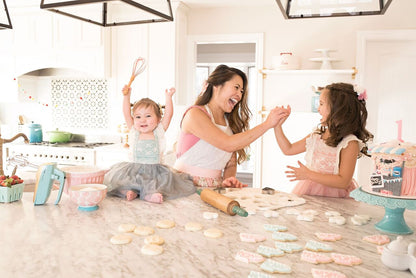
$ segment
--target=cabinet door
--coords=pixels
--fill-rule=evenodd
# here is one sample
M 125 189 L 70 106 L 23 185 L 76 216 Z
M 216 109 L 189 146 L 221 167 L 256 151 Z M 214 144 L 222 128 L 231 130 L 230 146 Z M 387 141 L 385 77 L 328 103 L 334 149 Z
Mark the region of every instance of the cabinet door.
M 336 82 L 344 82 L 353 83 L 352 75 L 346 71 L 346 73 L 340 73 L 328 71 L 324 73 L 298 70 L 300 71 L 285 71 L 278 73 L 268 74 L 264 82 L 264 88 L 263 105 L 266 111 L 276 106 L 289 105 L 292 107 L 292 113 L 283 126 L 284 131 L 290 141 L 294 142 L 303 138 L 313 131 L 320 122 L 321 116 L 317 113 L 311 112 L 311 101 L 314 94 L 312 87 L 324 86 Z M 286 177 L 285 173 L 287 165 L 296 166 L 298 160 L 304 162 L 304 153 L 294 156 L 286 156 L 281 152 L 275 139 L 273 128 L 265 133 L 261 140 L 262 147 L 261 164 L 261 183 L 262 187 L 268 186 L 286 192 L 290 192 L 297 182 L 290 182 Z M 252 185 L 256 188 L 260 185 Z

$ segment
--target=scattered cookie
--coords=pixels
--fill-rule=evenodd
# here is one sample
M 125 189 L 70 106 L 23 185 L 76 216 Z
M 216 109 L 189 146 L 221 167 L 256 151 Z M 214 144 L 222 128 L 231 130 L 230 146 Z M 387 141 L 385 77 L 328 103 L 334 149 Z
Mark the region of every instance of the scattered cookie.
M 265 273 L 256 271 L 250 271 L 249 276 L 248 274 L 248 278 L 271 278 L 273 277 Z
M 286 242 L 282 242 L 276 241 L 275 243 L 275 247 L 285 252 L 285 253 L 289 253 L 298 252 L 303 250 L 303 248 L 301 245 L 294 243 Z
M 266 237 L 263 235 L 259 234 L 241 233 L 240 234 L 240 240 L 244 242 L 261 242 L 266 240 Z
M 286 226 L 271 224 L 264 224 L 263 226 L 265 230 L 272 232 L 283 232 L 288 230 Z
M 251 252 L 245 250 L 242 250 L 238 251 L 235 257 L 236 260 L 246 263 L 259 263 L 264 261 L 265 260 L 264 257 L 259 254 Z
M 347 276 L 340 272 L 332 270 L 318 269 L 313 268 L 311 269 L 312 277 L 315 278 L 347 278 Z
M 325 263 L 329 263 L 333 261 L 333 260 L 331 257 L 321 253 L 309 251 L 307 250 L 303 250 L 301 256 L 301 260 L 311 263 L 316 264 Z
M 299 210 L 292 208 L 290 208 L 286 210 L 286 214 L 291 215 L 298 215 L 300 214 Z
M 319 212 L 315 210 L 311 209 L 307 209 L 309 210 L 305 210 L 300 214 L 307 214 L 315 216 L 319 215 Z
M 328 233 L 316 232 L 315 235 L 319 239 L 323 241 L 335 241 L 343 239 L 341 238 L 343 237 L 339 234 L 333 233 Z
M 203 214 L 203 218 L 210 220 L 208 219 L 214 219 L 218 218 L 218 213 L 210 212 L 204 212 Z
M 212 228 L 205 230 L 204 233 L 205 236 L 211 238 L 218 238 L 223 236 L 223 232 L 220 230 L 215 228 Z
M 279 213 L 276 211 L 275 211 L 268 210 L 264 212 L 263 215 L 267 218 L 274 217 L 274 218 L 279 216 Z
M 202 230 L 203 227 L 202 224 L 201 224 L 197 222 L 189 222 L 185 224 L 185 230 L 190 231 L 197 231 Z
M 156 227 L 163 229 L 169 229 L 175 227 L 175 222 L 171 220 L 165 219 L 166 220 L 161 220 L 156 223 Z
M 272 273 L 278 273 L 287 274 L 292 272 L 292 270 L 290 266 L 276 261 L 271 259 L 267 259 L 267 260 L 263 262 L 260 266 L 261 269 L 267 272 Z
M 154 229 L 150 227 L 146 226 L 139 226 L 134 229 L 134 233 L 138 235 L 146 236 L 154 234 Z
M 378 245 L 376 246 L 377 252 L 377 253 L 381 255 L 383 253 L 384 247 L 385 246 L 380 245 L 382 246 Z
M 390 238 L 386 235 L 383 235 L 377 234 L 375 235 L 371 235 L 363 237 L 363 240 L 371 243 L 379 245 L 383 245 L 390 242 Z
M 299 221 L 303 221 L 312 222 L 314 219 L 314 215 L 312 214 L 306 214 L 302 213 L 298 215 L 297 216 L 297 220 Z
M 333 248 L 329 245 L 324 243 L 318 242 L 314 240 L 310 240 L 306 243 L 305 248 L 306 249 L 311 251 L 320 252 L 329 252 L 333 251 Z
M 358 265 L 362 263 L 362 260 L 358 257 L 352 255 L 348 255 L 336 253 L 331 253 L 331 257 L 336 264 L 349 266 Z
M 346 221 L 345 217 L 341 216 L 332 216 L 328 218 L 328 222 L 332 224 L 343 225 L 347 222 Z
M 152 256 L 161 254 L 163 251 L 164 250 L 162 246 L 153 244 L 145 244 L 141 249 L 141 253 L 145 255 L 150 255 Z
M 118 227 L 118 231 L 124 233 L 126 233 L 133 232 L 136 226 L 133 224 L 120 224 Z
M 266 257 L 283 256 L 285 252 L 280 249 L 270 247 L 262 245 L 259 245 L 257 249 L 257 253 L 258 253 Z
M 145 245 L 146 244 L 161 245 L 164 244 L 165 241 L 164 240 L 161 236 L 157 235 L 152 235 L 147 237 L 146 237 L 144 241 Z
M 367 215 L 354 215 L 354 216 L 350 218 L 351 222 L 355 225 L 359 225 L 357 226 L 368 224 L 370 222 L 371 218 L 371 216 Z
M 127 244 L 131 242 L 132 241 L 132 237 L 130 235 L 124 234 L 118 234 L 111 237 L 110 242 L 113 244 L 121 245 L 122 244 Z
M 281 232 L 273 232 L 272 237 L 273 240 L 282 241 L 284 242 L 289 241 L 296 241 L 298 240 L 297 236 L 294 235 L 289 233 Z
M 332 211 L 327 211 L 325 212 L 325 216 L 329 217 L 340 216 L 341 216 L 341 213 L 340 213 L 336 211 L 330 210 Z

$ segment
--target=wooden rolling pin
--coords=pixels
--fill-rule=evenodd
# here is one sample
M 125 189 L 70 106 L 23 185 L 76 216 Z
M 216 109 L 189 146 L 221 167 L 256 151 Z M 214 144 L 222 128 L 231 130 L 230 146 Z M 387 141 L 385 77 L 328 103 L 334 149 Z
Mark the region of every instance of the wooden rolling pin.
M 237 214 L 241 216 L 246 217 L 248 216 L 248 212 L 241 208 L 238 202 L 230 198 L 220 194 L 210 189 L 205 188 L 207 189 L 198 189 L 197 192 L 200 196 L 202 200 L 216 208 L 221 210 L 226 213 L 233 216 L 233 215 Z

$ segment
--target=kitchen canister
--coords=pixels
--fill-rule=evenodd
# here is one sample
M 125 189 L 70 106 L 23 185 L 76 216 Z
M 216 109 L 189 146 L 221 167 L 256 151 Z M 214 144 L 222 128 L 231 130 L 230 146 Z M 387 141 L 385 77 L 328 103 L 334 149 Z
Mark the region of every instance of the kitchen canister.
M 32 143 L 41 143 L 43 139 L 42 128 L 40 124 L 37 124 L 32 122 L 32 123 L 27 126 L 29 133 L 29 142 Z
M 299 69 L 299 59 L 292 54 L 294 53 L 288 52 L 283 52 L 278 56 L 273 56 L 272 59 L 273 69 L 282 70 L 294 70 Z

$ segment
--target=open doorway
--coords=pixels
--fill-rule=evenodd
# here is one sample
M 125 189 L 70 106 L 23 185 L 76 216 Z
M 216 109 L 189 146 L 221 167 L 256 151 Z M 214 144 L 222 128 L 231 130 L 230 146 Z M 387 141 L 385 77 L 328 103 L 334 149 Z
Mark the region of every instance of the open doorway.
M 245 72 L 248 78 L 248 103 L 252 116 L 249 127 L 253 127 L 260 123 L 261 119 L 261 115 L 256 112 L 261 110 L 262 102 L 262 77 L 257 70 L 262 68 L 262 60 L 263 38 L 262 34 L 243 34 L 241 35 L 231 35 L 191 37 L 191 49 L 193 49 L 193 57 L 191 57 L 192 65 L 190 76 L 192 76 L 192 87 L 187 92 L 193 92 L 193 96 L 188 96 L 188 98 L 195 99 L 201 90 L 203 83 L 209 75 L 218 65 L 223 64 L 240 69 Z M 250 145 L 249 152 L 249 160 L 237 167 L 237 178 L 244 183 L 254 187 L 260 187 L 261 183 L 259 179 L 261 176 L 261 158 L 258 157 L 261 153 L 260 139 Z

